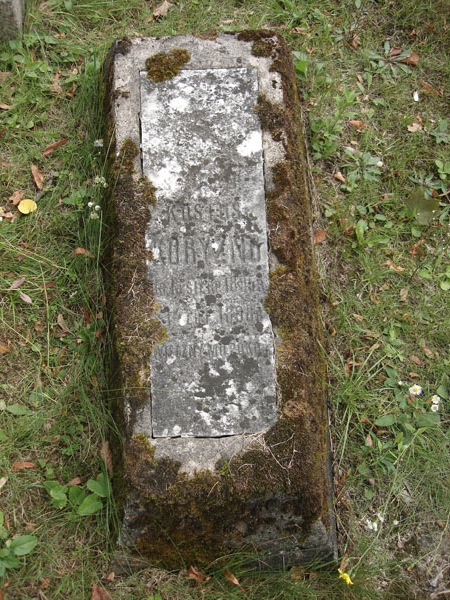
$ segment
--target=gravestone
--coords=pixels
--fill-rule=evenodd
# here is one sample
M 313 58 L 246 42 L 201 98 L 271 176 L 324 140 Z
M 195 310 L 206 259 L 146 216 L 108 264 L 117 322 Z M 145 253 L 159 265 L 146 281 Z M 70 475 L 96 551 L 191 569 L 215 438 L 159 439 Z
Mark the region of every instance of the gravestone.
M 21 34 L 24 15 L 24 0 L 0 0 L 0 43 L 5 42 L 18 36 Z
M 114 43 L 105 65 L 105 99 L 112 188 L 108 212 L 112 238 L 108 262 L 112 344 L 110 371 L 111 404 L 124 445 L 113 444 L 116 466 L 114 484 L 123 515 L 120 545 L 168 568 L 189 564 L 206 565 L 228 552 L 248 550 L 262 562 L 278 567 L 335 556 L 335 545 L 330 499 L 325 396 L 326 373 L 320 322 L 318 283 L 313 257 L 306 161 L 296 77 L 288 49 L 281 37 L 271 31 L 247 31 L 233 34 L 127 39 Z

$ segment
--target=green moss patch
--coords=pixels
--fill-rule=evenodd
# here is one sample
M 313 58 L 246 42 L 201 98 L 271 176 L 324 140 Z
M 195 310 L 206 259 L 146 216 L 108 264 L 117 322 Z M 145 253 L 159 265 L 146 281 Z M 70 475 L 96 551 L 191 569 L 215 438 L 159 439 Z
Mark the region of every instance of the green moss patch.
M 187 50 L 179 48 L 175 48 L 166 53 L 159 53 L 148 58 L 145 63 L 147 71 L 147 75 L 148 79 L 156 83 L 171 79 L 179 73 L 184 64 L 190 60 L 190 55 Z

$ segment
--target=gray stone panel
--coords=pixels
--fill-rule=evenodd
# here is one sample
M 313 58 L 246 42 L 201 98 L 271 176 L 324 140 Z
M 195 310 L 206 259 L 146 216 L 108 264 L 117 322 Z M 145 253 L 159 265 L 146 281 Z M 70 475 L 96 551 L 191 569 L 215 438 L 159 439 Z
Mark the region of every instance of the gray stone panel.
M 156 187 L 156 203 L 147 231 L 147 246 L 154 256 L 149 265 L 149 274 L 160 309 L 158 315 L 168 332 L 168 339 L 156 347 L 152 355 L 151 406 L 152 433 L 154 437 L 194 436 L 205 437 L 258 432 L 268 429 L 276 419 L 275 373 L 272 327 L 263 305 L 268 289 L 268 258 L 261 128 L 254 110 L 258 97 L 258 82 L 256 68 L 182 70 L 176 78 L 159 83 L 150 82 L 145 72 L 141 72 L 141 116 L 143 172 Z

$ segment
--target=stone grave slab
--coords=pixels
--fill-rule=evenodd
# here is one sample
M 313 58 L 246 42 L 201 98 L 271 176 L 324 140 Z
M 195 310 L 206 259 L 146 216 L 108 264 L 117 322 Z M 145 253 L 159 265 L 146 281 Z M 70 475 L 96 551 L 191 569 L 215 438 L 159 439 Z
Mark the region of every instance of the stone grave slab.
M 325 400 L 326 373 L 320 322 L 317 278 L 313 256 L 306 160 L 296 79 L 289 51 L 281 37 L 270 31 L 248 31 L 234 34 L 120 40 L 113 45 L 105 65 L 106 136 L 110 150 L 110 179 L 113 183 L 108 212 L 112 234 L 108 262 L 112 344 L 110 366 L 110 402 L 123 439 L 123 447 L 113 442 L 117 474 L 115 485 L 123 516 L 120 545 L 170 569 L 188 563 L 204 566 L 227 552 L 251 549 L 258 559 L 279 568 L 314 559 L 328 560 L 336 553 L 331 512 Z

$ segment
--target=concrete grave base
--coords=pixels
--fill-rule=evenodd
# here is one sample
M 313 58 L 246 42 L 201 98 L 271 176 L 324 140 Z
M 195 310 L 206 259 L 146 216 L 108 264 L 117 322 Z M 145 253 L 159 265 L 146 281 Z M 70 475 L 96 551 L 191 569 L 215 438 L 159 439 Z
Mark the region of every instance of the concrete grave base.
M 314 560 L 329 561 L 336 555 L 327 454 L 326 371 L 322 340 L 317 276 L 313 256 L 306 158 L 296 78 L 289 51 L 281 37 L 271 31 L 246 31 L 230 34 L 116 41 L 105 64 L 105 95 L 110 162 L 110 223 L 112 235 L 108 265 L 113 344 L 110 371 L 111 404 L 124 445 L 113 444 L 116 464 L 114 484 L 123 515 L 120 545 L 147 558 L 151 563 L 171 568 L 206 565 L 230 552 L 248 551 L 264 564 L 280 568 Z M 191 236 L 181 257 L 178 242 L 180 235 Z M 204 240 L 224 238 L 200 253 Z
M 0 0 L 0 43 L 14 38 L 20 35 L 22 31 L 22 27 L 24 16 L 24 0 Z

